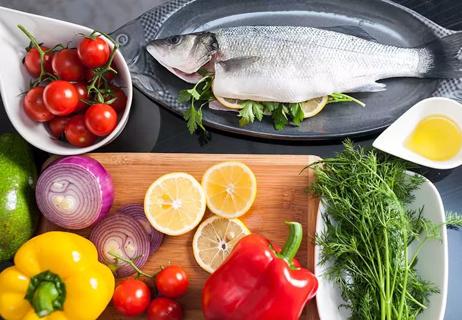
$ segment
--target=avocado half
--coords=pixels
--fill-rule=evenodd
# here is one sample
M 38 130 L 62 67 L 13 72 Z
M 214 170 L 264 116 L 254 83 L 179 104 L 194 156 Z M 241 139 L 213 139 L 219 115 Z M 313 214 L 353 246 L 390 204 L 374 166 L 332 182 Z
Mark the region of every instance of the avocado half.
M 34 235 L 39 216 L 35 201 L 35 186 L 37 178 L 37 172 L 31 149 L 25 140 L 17 134 L 13 133 L 0 134 L 0 262 L 11 259 L 22 244 Z

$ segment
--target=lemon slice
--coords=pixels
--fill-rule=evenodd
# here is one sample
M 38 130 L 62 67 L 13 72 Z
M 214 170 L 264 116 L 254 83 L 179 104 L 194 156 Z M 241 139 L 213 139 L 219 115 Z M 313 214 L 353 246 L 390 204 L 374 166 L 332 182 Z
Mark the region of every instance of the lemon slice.
M 304 113 L 304 118 L 308 118 L 312 117 L 316 115 L 323 110 L 323 108 L 327 105 L 328 99 L 327 95 L 322 97 L 312 99 L 301 103 L 301 107 Z
M 249 210 L 255 200 L 257 189 L 257 185 L 255 176 L 251 169 L 241 162 L 232 162 L 223 162 L 209 168 L 205 173 L 202 180 L 202 186 L 205 192 L 207 201 L 207 206 L 213 213 L 226 218 L 235 218 L 243 215 Z
M 224 106 L 231 109 L 242 109 L 243 107 L 239 102 L 241 101 L 237 99 L 231 99 L 218 96 L 215 96 L 216 100 L 222 104 Z
M 228 256 L 238 241 L 242 238 L 250 233 L 250 232 L 243 222 L 238 219 L 228 219 L 216 216 L 212 216 L 201 223 L 196 232 L 193 239 L 193 251 L 196 262 L 207 272 L 212 273 L 219 267 Z
M 195 178 L 186 173 L 171 173 L 160 177 L 149 187 L 146 193 L 144 203 L 144 208 L 147 219 L 156 230 L 169 235 L 181 235 L 191 230 L 197 226 L 202 219 L 206 208 L 206 202 L 205 195 L 201 186 Z

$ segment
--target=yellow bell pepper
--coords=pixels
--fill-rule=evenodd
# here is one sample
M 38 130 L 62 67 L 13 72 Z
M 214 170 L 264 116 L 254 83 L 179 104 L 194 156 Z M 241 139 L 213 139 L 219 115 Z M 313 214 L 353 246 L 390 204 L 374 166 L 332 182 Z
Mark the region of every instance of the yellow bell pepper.
M 111 299 L 114 289 L 115 282 L 114 277 L 110 269 L 99 262 L 95 246 L 88 240 L 76 234 L 56 231 L 42 234 L 26 242 L 17 252 L 14 258 L 15 265 L 6 269 L 0 273 L 0 315 L 7 320 L 36 320 L 40 319 L 53 320 L 95 320 L 104 310 Z

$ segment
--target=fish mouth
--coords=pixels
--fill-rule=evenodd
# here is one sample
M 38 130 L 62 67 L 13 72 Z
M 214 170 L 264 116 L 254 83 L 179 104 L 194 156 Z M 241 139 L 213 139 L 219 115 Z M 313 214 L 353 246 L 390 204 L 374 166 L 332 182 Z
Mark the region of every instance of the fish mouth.
M 213 62 L 215 59 L 216 52 L 213 51 L 205 55 L 199 59 L 199 67 L 195 70 L 188 71 L 184 71 L 180 69 L 169 65 L 162 59 L 162 55 L 157 51 L 155 46 L 151 44 L 146 45 L 146 49 L 150 56 L 152 57 L 161 65 L 179 78 L 189 83 L 195 84 L 204 77 L 199 72 L 199 70 L 204 69 L 212 73 L 214 72 Z M 162 39 L 153 41 L 163 41 Z
M 195 84 L 205 76 L 198 71 L 200 70 L 204 70 L 210 73 L 214 73 L 214 69 L 215 57 L 214 55 L 204 58 L 204 63 L 196 70 L 192 72 L 186 72 L 174 67 L 168 65 L 159 60 L 157 60 L 160 64 L 172 73 L 181 79 L 189 83 Z
M 192 73 L 187 73 L 176 68 L 163 65 L 166 68 L 172 73 L 183 80 L 189 83 L 196 83 L 203 77 L 197 71 Z

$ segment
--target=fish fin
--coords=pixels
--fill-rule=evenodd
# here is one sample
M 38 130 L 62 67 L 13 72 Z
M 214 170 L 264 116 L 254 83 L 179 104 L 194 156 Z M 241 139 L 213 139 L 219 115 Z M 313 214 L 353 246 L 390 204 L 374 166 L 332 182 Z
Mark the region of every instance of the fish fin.
M 351 90 L 345 91 L 346 92 L 376 92 L 385 91 L 386 89 L 386 84 L 377 82 L 374 82 L 355 88 Z
M 256 56 L 241 56 L 243 57 L 232 58 L 227 60 L 219 61 L 215 62 L 225 71 L 231 71 L 236 69 L 240 69 L 245 64 L 252 64 L 260 60 L 260 58 Z
M 430 52 L 431 60 L 429 64 L 423 72 L 423 77 L 444 78 L 462 78 L 462 32 L 458 32 L 433 41 L 424 46 L 423 49 Z M 423 60 L 421 63 L 428 64 L 428 61 Z
M 358 26 L 342 25 L 340 26 L 336 26 L 326 27 L 320 28 L 322 29 L 336 32 L 349 35 L 354 36 L 370 41 L 377 42 L 377 39 L 376 39 L 372 36 L 365 30 Z

